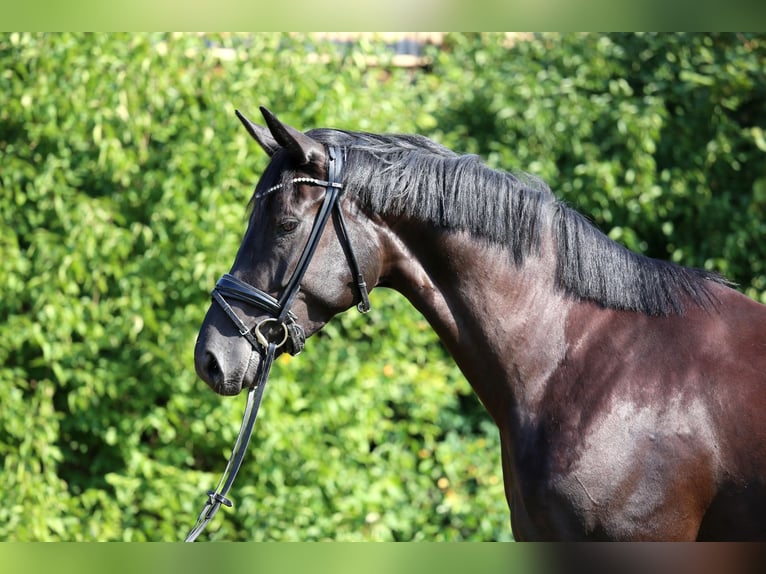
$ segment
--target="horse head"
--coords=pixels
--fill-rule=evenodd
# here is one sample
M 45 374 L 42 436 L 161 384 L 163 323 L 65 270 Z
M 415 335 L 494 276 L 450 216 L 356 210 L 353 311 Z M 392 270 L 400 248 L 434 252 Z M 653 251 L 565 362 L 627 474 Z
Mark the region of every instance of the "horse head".
M 381 272 L 379 237 L 375 223 L 363 215 L 353 199 L 343 194 L 343 162 L 346 150 L 341 146 L 328 145 L 281 122 L 265 108 L 261 108 L 267 127 L 255 124 L 237 111 L 238 118 L 271 159 L 256 187 L 248 226 L 230 272 L 221 278 L 213 292 L 213 300 L 201 327 L 195 349 L 195 367 L 198 374 L 212 389 L 223 395 L 234 395 L 253 384 L 264 352 L 273 341 L 277 354 L 286 351 L 296 355 L 302 349 L 304 340 L 319 330 L 332 317 L 357 303 L 362 312 L 368 307 L 366 283 L 376 284 Z

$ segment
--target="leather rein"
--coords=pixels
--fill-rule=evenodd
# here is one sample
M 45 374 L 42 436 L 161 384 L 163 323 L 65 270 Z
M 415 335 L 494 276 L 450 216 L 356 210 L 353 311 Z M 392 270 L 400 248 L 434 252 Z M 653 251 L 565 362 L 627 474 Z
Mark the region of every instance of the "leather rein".
M 207 500 L 194 526 L 185 539 L 186 543 L 195 541 L 222 506 L 232 507 L 233 503 L 227 497 L 242 463 L 249 442 L 273 361 L 278 349 L 284 346 L 288 354 L 297 355 L 303 350 L 305 339 L 304 329 L 297 323 L 291 308 L 300 289 L 301 282 L 306 272 L 330 217 L 334 218 L 340 239 L 359 293 L 358 310 L 363 313 L 369 312 L 370 306 L 367 287 L 349 238 L 346 223 L 340 204 L 343 189 L 342 180 L 344 157 L 344 149 L 331 145 L 327 149 L 328 163 L 328 180 L 301 177 L 293 179 L 291 183 L 307 183 L 325 188 L 325 196 L 302 254 L 294 271 L 279 299 L 229 274 L 224 274 L 217 282 L 211 294 L 245 339 L 251 344 L 252 351 L 261 353 L 261 359 L 255 384 L 249 389 L 242 423 L 230 457 L 216 489 L 207 492 Z M 229 304 L 227 298 L 261 309 L 270 315 L 251 329 L 242 321 Z M 257 199 L 282 188 L 283 184 L 278 184 L 256 195 Z

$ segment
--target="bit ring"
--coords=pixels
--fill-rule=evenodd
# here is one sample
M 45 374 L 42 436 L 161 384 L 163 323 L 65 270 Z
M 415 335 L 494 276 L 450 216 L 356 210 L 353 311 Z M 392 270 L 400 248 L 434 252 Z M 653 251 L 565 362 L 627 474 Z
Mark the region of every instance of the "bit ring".
M 288 329 L 286 324 L 275 318 L 266 318 L 255 326 L 254 333 L 256 339 L 264 348 L 268 348 L 270 342 L 261 331 L 261 327 L 266 324 L 272 322 L 280 324 L 283 330 L 283 337 L 276 345 L 276 349 L 284 346 L 288 338 Z

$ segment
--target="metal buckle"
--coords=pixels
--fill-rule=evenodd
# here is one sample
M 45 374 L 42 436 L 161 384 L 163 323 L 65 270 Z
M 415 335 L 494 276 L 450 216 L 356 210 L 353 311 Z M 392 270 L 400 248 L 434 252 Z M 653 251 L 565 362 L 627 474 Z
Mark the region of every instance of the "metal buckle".
M 209 498 L 209 503 L 211 507 L 216 505 L 214 504 L 220 504 L 230 508 L 233 507 L 233 503 L 227 498 L 221 494 L 217 492 L 212 490 L 208 490 L 207 494 Z

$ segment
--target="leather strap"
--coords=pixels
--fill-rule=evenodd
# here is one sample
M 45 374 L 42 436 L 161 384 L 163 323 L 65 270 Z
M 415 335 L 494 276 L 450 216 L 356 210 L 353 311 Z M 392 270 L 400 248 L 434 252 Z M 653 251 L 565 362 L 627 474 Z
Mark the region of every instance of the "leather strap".
M 344 251 L 348 260 L 359 294 L 360 300 L 357 304 L 357 309 L 362 313 L 367 313 L 371 307 L 366 282 L 360 268 L 356 257 L 350 242 L 344 215 L 339 203 L 333 214 Z
M 287 285 L 279 301 L 282 308 L 277 318 L 283 321 L 299 291 L 301 282 L 307 270 L 311 260 L 316 250 L 325 227 L 338 198 L 339 192 L 338 188 L 332 187 L 326 188 L 326 195 L 309 236 L 307 243 L 290 280 Z
M 233 484 L 241 465 L 251 437 L 255 422 L 276 351 L 276 344 L 271 341 L 262 359 L 257 385 L 251 388 L 248 394 L 247 401 L 240 430 L 227 465 L 215 490 L 207 492 L 208 499 L 199 515 L 195 524 L 185 539 L 185 542 L 194 542 L 222 506 L 232 507 L 233 503 L 226 497 Z
M 228 297 L 262 309 L 274 316 L 278 316 L 282 309 L 281 303 L 267 293 L 253 288 L 248 284 L 229 274 L 224 274 L 218 281 L 214 290 L 221 292 Z

